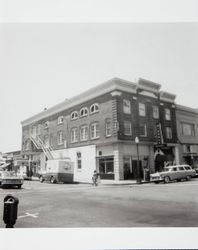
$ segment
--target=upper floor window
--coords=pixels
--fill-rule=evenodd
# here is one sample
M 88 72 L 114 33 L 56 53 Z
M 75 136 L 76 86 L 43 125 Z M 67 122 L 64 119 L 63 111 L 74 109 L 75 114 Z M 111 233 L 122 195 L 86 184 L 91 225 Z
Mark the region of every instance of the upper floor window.
M 155 119 L 159 119 L 159 107 L 157 106 L 153 106 L 153 118 Z
M 146 137 L 147 135 L 147 128 L 146 124 L 140 124 L 139 127 L 139 135 L 143 137 Z
M 171 120 L 171 114 L 170 109 L 166 108 L 165 109 L 165 120 Z
M 31 150 L 31 141 L 30 140 L 26 140 L 24 144 L 24 150 L 27 151 Z
M 91 139 L 94 139 L 99 138 L 99 123 L 98 122 L 94 122 L 93 124 L 92 122 L 90 129 L 91 127 L 91 132 L 90 130 L 91 135 Z
M 127 121 L 124 121 L 124 134 L 127 135 L 132 135 L 131 122 Z
M 35 124 L 32 128 L 32 135 L 36 136 L 37 134 L 37 126 Z
M 166 135 L 167 139 L 172 139 L 172 128 L 170 127 L 166 127 Z
M 78 113 L 79 112 L 75 111 L 71 113 L 71 120 L 74 120 L 78 118 Z
M 86 125 L 82 126 L 81 125 L 80 132 L 80 140 L 83 141 L 88 140 L 88 126 Z
M 71 131 L 71 142 L 73 143 L 78 141 L 78 133 L 77 128 L 72 128 Z
M 44 125 L 45 130 L 46 129 L 49 128 L 49 121 L 46 121 Z
M 41 133 L 41 124 L 38 124 L 37 134 L 40 135 Z
M 111 119 L 106 119 L 105 126 L 106 133 L 105 133 L 107 137 L 110 136 L 111 136 Z
M 90 113 L 94 113 L 99 112 L 99 104 L 95 103 L 96 104 L 92 104 L 90 108 Z
M 146 114 L 146 108 L 144 103 L 139 103 L 139 115 L 141 116 L 145 116 Z
M 186 123 L 181 123 L 182 135 L 187 136 L 195 136 L 195 128 L 194 124 Z
M 80 112 L 80 117 L 83 117 L 88 115 L 88 109 L 85 107 L 81 109 Z
M 58 145 L 62 145 L 64 143 L 63 140 L 63 131 L 58 131 L 57 136 L 57 143 Z
M 130 114 L 131 112 L 131 102 L 129 100 L 125 99 L 123 101 L 123 112 L 127 114 Z
M 59 116 L 58 119 L 57 123 L 60 124 L 62 124 L 64 120 L 64 117 L 63 116 Z

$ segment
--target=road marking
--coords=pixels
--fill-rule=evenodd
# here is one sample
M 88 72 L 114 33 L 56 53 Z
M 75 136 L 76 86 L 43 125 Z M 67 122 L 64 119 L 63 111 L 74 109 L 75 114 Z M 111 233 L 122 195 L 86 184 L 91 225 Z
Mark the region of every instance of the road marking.
M 38 217 L 38 213 L 33 214 L 29 213 L 25 213 L 25 215 L 18 216 L 18 218 L 22 218 L 30 216 L 29 217 L 37 218 Z

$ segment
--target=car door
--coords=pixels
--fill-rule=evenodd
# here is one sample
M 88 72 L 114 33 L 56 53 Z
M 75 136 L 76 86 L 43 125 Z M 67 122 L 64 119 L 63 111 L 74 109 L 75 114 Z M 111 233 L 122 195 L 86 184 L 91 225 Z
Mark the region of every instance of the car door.
M 186 174 L 185 170 L 183 166 L 179 166 L 178 169 L 178 177 L 179 179 L 183 179 L 186 178 Z

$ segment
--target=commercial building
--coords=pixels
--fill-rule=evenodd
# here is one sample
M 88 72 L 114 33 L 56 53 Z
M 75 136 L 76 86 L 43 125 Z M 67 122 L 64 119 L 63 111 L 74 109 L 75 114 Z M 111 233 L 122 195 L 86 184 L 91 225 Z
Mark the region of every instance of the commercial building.
M 92 174 L 95 169 L 99 172 L 102 179 L 111 179 L 115 180 L 136 179 L 138 173 L 144 178 L 144 169 L 149 169 L 151 173 L 162 168 L 166 162 L 179 163 L 179 152 L 177 135 L 175 95 L 161 90 L 161 85 L 144 79 L 140 79 L 135 83 L 118 78 L 114 78 L 83 93 L 31 117 L 21 122 L 22 126 L 22 154 L 24 159 L 29 160 L 34 166 L 36 172 L 39 168 L 45 168 L 46 160 L 50 158 L 60 158 L 69 157 L 74 163 L 74 180 L 81 182 L 90 182 Z
M 176 109 L 177 129 L 179 145 L 179 152 L 180 160 L 181 164 L 183 162 L 188 164 L 194 167 L 198 167 L 198 110 L 187 107 L 180 105 L 176 105 Z

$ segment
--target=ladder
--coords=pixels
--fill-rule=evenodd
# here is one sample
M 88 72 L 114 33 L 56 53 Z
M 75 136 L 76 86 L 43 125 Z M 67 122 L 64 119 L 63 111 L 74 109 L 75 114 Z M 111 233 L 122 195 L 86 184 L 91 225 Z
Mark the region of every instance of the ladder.
M 31 140 L 37 149 L 42 149 L 46 157 L 50 160 L 54 159 L 52 152 L 53 151 L 52 147 L 48 146 L 48 148 L 38 135 L 35 135 L 31 134 L 30 137 Z

